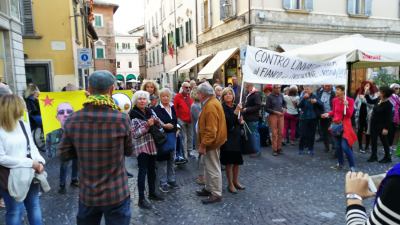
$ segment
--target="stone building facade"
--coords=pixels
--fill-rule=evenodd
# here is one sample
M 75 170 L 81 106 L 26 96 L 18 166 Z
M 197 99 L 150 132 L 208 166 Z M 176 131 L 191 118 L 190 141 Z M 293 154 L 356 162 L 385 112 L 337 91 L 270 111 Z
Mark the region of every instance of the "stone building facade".
M 125 83 L 126 81 L 131 80 L 137 81 L 140 75 L 139 64 L 139 52 L 136 47 L 136 44 L 138 44 L 140 38 L 143 37 L 143 26 L 134 29 L 130 31 L 128 35 L 124 34 L 116 34 L 115 38 L 116 46 L 116 57 L 117 75 L 117 79 Z
M 4 82 L 8 84 L 15 93 L 21 94 L 26 87 L 26 79 L 24 63 L 23 43 L 22 39 L 23 27 L 23 22 L 21 16 L 21 11 L 19 1 L 0 0 L 0 71 L 0 82 Z
M 117 71 L 116 64 L 116 50 L 114 26 L 114 22 L 113 18 L 114 14 L 118 8 L 118 5 L 109 0 L 94 0 L 93 13 L 94 11 L 94 27 L 98 36 L 98 40 L 94 44 L 94 66 L 95 70 L 107 70 L 116 75 Z
M 399 0 L 337 0 L 333 1 L 317 0 L 272 0 L 268 1 L 260 0 L 243 1 L 235 0 L 202 0 L 197 2 L 198 14 L 198 55 L 215 54 L 219 51 L 248 45 L 280 51 L 284 51 L 295 46 L 312 44 L 346 35 L 359 33 L 367 37 L 400 43 Z M 228 64 L 236 67 L 236 74 L 240 75 L 240 58 L 237 53 L 217 71 L 214 77 L 221 77 L 225 83 L 229 81 L 229 77 L 225 74 Z
M 195 1 L 175 0 L 158 0 L 150 1 L 146 0 L 145 5 L 145 34 L 147 59 L 146 63 L 147 67 L 147 78 L 152 79 L 159 79 L 161 83 L 170 85 L 175 87 L 177 80 L 182 80 L 189 76 L 188 74 L 180 74 L 177 68 L 184 65 L 187 62 L 197 57 L 196 40 L 196 6 Z

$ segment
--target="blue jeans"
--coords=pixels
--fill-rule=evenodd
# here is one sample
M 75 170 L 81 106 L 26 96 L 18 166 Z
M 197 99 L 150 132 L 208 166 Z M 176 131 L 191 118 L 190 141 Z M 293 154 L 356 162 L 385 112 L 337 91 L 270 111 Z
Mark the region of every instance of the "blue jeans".
M 158 161 L 157 164 L 157 171 L 161 186 L 165 185 L 168 183 L 175 183 L 176 181 L 175 171 L 174 166 L 174 159 L 175 151 L 174 151 L 170 153 L 170 157 L 168 160 L 162 161 Z
M 257 121 L 255 122 L 247 122 L 247 124 L 250 130 L 251 131 L 254 138 L 252 138 L 253 142 L 252 144 L 255 150 L 255 153 L 259 153 L 261 150 L 260 137 L 258 129 L 258 126 L 259 122 Z
M 130 197 L 117 204 L 108 206 L 87 206 L 80 202 L 79 201 L 79 206 L 77 218 L 77 225 L 100 225 L 103 214 L 104 216 L 106 225 L 129 225 L 131 214 L 130 201 Z
M 73 159 L 73 160 L 62 162 L 61 161 L 60 168 L 60 181 L 59 185 L 61 186 L 65 186 L 66 182 L 67 175 L 67 171 L 69 167 L 70 161 L 72 161 L 72 165 L 71 180 L 78 180 L 78 172 L 77 163 L 77 159 Z
M 27 211 L 28 220 L 30 225 L 42 225 L 42 215 L 40 205 L 39 194 L 38 196 L 39 190 L 39 184 L 32 184 L 26 197 L 23 202 L 18 202 L 14 200 L 14 198 L 9 195 L 8 191 L 4 190 L 5 189 L 0 189 L 0 194 L 3 198 L 6 206 L 6 214 L 5 219 L 6 225 L 22 225 L 22 220 L 24 213 L 24 207 Z
M 336 152 L 338 159 L 339 166 L 344 164 L 344 160 L 343 153 L 345 153 L 347 158 L 349 162 L 349 166 L 352 167 L 356 166 L 355 165 L 354 158 L 352 150 L 348 144 L 347 140 L 343 138 L 341 136 L 339 137 L 334 137 L 335 142 Z

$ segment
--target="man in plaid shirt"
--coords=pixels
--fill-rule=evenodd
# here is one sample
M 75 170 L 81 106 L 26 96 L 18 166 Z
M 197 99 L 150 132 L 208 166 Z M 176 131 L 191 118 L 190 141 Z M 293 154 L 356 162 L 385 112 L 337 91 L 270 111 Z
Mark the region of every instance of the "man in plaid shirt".
M 89 78 L 89 89 L 90 95 L 85 103 L 83 109 L 72 114 L 65 123 L 62 139 L 58 147 L 61 153 L 61 159 L 64 161 L 76 158 L 78 159 L 78 169 L 80 176 L 79 208 L 77 218 L 77 225 L 99 225 L 103 214 L 107 225 L 128 225 L 131 217 L 130 202 L 130 194 L 128 186 L 128 179 L 125 171 L 125 156 L 131 155 L 133 150 L 129 116 L 120 112 L 111 97 L 114 87 L 115 78 L 109 71 L 96 71 Z

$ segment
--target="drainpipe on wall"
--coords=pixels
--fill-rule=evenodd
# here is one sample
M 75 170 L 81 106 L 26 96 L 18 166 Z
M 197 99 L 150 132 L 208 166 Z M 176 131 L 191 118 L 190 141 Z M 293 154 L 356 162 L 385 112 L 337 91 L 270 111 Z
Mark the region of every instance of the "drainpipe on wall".
M 176 65 L 178 65 L 178 46 L 176 46 L 177 33 L 176 32 L 176 0 L 174 0 L 174 27 L 175 39 L 174 37 L 175 44 L 176 48 L 175 46 L 176 58 Z M 178 71 L 175 71 L 174 74 L 176 78 L 177 81 L 178 79 Z
M 195 0 L 195 20 L 194 18 L 196 28 L 195 30 L 196 34 L 195 32 L 196 40 L 196 55 L 198 58 L 199 54 L 199 51 L 198 46 L 199 42 L 198 29 L 198 2 L 199 1 Z M 194 78 L 196 79 L 198 75 L 199 69 L 199 65 L 197 64 L 195 68 L 196 69 L 195 72 Z
M 248 0 L 249 17 L 248 20 L 249 25 L 251 25 L 251 0 Z M 252 38 L 251 33 L 251 26 L 249 26 L 249 45 L 250 45 L 252 44 L 251 39 Z

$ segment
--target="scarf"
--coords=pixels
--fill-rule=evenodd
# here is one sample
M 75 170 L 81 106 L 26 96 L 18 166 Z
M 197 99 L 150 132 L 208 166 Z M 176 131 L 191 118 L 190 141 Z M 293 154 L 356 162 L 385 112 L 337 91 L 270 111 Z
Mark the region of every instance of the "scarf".
M 121 111 L 121 109 L 116 105 L 114 101 L 110 96 L 106 95 L 90 95 L 84 103 L 84 105 L 89 104 L 97 106 L 107 106 L 115 110 Z
M 393 167 L 393 168 L 388 171 L 385 177 L 381 183 L 378 189 L 376 196 L 374 206 L 377 202 L 377 199 L 381 196 L 388 178 L 395 176 L 400 176 L 400 162 Z

